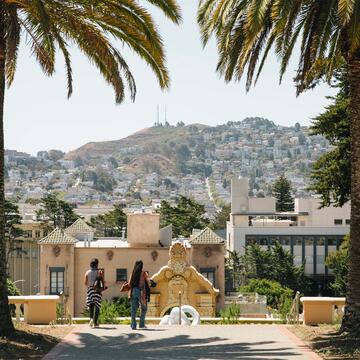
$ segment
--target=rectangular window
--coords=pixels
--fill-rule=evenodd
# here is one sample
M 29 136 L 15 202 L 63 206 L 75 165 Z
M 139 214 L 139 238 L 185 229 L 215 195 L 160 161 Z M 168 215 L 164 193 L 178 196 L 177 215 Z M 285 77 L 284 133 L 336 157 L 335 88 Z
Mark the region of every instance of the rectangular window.
M 269 240 L 269 245 L 275 245 L 276 242 L 279 242 L 279 236 L 271 236 Z
M 258 244 L 263 246 L 264 244 L 265 246 L 268 245 L 268 238 L 265 236 L 258 236 L 257 238 L 257 242 Z
M 343 220 L 341 219 L 334 219 L 334 225 L 338 226 L 343 224 Z
M 281 236 L 280 239 L 280 244 L 284 246 L 291 246 L 291 237 L 289 236 Z
M 337 246 L 337 239 L 335 238 L 329 238 L 327 239 L 328 243 L 328 246 Z
M 246 236 L 246 246 L 253 244 L 255 244 L 257 240 L 255 236 Z
M 55 268 L 50 268 L 50 295 L 57 295 L 64 291 L 64 268 L 62 267 L 57 267 Z
M 293 244 L 296 246 L 302 246 L 302 237 L 298 236 L 295 236 L 293 240 Z
M 35 238 L 40 238 L 41 234 L 40 236 L 40 232 L 41 231 L 37 230 L 35 232 Z
M 32 230 L 26 230 L 28 231 L 24 231 L 24 237 L 27 238 L 32 238 Z
M 206 278 L 215 286 L 215 268 L 200 268 L 200 273 Z
M 127 277 L 127 269 L 122 268 L 120 269 L 116 269 L 116 281 L 119 282 L 123 282 L 128 280 Z
M 350 219 L 346 219 L 345 221 L 346 225 L 350 225 Z
M 316 240 L 317 246 L 324 246 L 325 244 L 325 237 L 321 236 L 316 238 L 318 239 Z
M 305 246 L 312 246 L 314 244 L 314 240 L 313 237 L 309 236 L 305 236 L 304 239 L 305 237 Z

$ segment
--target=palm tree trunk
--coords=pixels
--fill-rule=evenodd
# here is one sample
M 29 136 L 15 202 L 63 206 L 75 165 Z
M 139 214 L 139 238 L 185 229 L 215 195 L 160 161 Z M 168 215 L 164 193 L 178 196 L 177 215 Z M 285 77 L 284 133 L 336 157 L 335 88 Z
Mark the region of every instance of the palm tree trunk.
M 5 203 L 4 198 L 4 139 L 3 124 L 4 108 L 5 86 L 5 61 L 6 53 L 5 32 L 4 15 L 2 7 L 4 5 L 0 5 L 0 336 L 10 335 L 14 330 L 9 307 L 8 302 L 7 279 L 6 258 L 5 224 L 5 218 L 4 207 Z
M 349 260 L 347 286 L 347 294 L 345 312 L 342 324 L 341 331 L 346 331 L 355 335 L 360 334 L 360 56 L 355 56 L 348 60 L 350 88 L 351 101 L 350 108 L 351 155 L 351 224 Z

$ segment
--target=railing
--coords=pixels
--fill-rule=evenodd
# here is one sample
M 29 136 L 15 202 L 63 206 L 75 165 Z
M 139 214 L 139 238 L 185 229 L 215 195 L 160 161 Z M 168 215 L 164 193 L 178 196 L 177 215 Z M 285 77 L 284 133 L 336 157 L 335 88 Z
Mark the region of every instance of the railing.
M 300 293 L 301 292 L 297 291 L 292 303 L 292 305 L 290 313 L 287 318 L 287 323 L 290 324 L 294 324 L 299 325 L 300 322 L 299 318 L 300 316 L 299 311 L 300 297 Z

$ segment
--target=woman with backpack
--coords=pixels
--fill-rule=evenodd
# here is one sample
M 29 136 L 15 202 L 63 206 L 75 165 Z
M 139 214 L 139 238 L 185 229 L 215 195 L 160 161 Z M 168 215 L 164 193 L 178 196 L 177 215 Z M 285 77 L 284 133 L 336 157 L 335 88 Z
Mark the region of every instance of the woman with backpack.
M 90 314 L 90 327 L 98 328 L 98 319 L 100 312 L 102 297 L 102 291 L 106 289 L 104 277 L 104 273 L 103 269 L 98 269 L 99 260 L 95 258 L 90 261 L 90 268 L 85 274 L 85 286 L 87 286 L 87 291 L 86 304 L 89 310 Z
M 129 296 L 131 300 L 131 327 L 134 331 L 137 327 L 136 318 L 136 312 L 140 304 L 141 311 L 139 328 L 145 328 L 145 319 L 147 308 L 147 304 L 145 284 L 147 284 L 150 288 L 151 284 L 151 281 L 147 272 L 143 271 L 143 262 L 140 260 L 136 262 L 132 274 L 129 280 L 130 290 Z

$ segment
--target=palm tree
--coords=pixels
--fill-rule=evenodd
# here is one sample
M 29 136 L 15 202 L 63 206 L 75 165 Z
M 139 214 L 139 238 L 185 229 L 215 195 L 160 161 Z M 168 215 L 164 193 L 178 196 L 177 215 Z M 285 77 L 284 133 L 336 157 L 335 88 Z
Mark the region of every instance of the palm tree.
M 6 280 L 6 272 L 4 226 L 4 148 L 3 123 L 5 87 L 13 82 L 21 37 L 25 36 L 33 54 L 46 75 L 53 75 L 55 67 L 55 55 L 58 50 L 64 56 L 67 72 L 67 83 L 68 97 L 72 94 L 73 88 L 70 46 L 77 46 L 99 70 L 106 81 L 114 88 L 116 104 L 124 101 L 125 85 L 129 88 L 131 99 L 135 99 L 136 87 L 132 74 L 120 51 L 111 43 L 110 38 L 126 45 L 145 61 L 155 74 L 162 89 L 169 86 L 169 78 L 165 63 L 163 43 L 151 14 L 136 0 L 0 0 L 0 6 L 0 240 L 0 336 L 7 335 L 14 331 L 8 307 Z M 143 0 L 159 8 L 174 24 L 181 21 L 180 10 L 175 0 Z
M 336 69 L 344 62 L 348 65 L 351 97 L 350 112 L 351 126 L 351 231 L 349 271 L 346 309 L 341 330 L 356 333 L 360 333 L 360 130 L 360 1 L 354 0 L 200 0 L 198 15 L 204 46 L 212 35 L 216 37 L 219 55 L 217 69 L 226 81 L 240 80 L 246 72 L 246 86 L 247 90 L 257 81 L 269 52 L 273 48 L 281 61 L 280 72 L 280 81 L 287 67 L 294 48 L 300 45 L 300 56 L 295 81 L 298 93 L 316 85 L 321 78 L 330 81 Z

